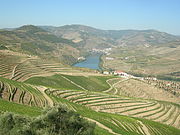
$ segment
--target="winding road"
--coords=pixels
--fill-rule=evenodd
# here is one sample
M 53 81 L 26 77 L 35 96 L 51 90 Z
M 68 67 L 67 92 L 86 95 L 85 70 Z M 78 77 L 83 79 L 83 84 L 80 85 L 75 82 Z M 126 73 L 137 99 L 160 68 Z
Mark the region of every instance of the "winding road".
M 41 86 L 36 86 L 37 89 L 42 93 L 44 97 L 47 101 L 49 106 L 52 107 L 54 106 L 54 102 L 53 101 L 45 92 L 45 90 L 48 88 Z
M 97 121 L 96 120 L 85 117 L 84 118 L 92 122 L 97 123 L 95 124 L 102 128 L 106 130 L 110 133 L 116 135 L 123 135 L 121 134 L 115 133 L 113 130 L 104 125 Z
M 109 81 L 115 79 L 116 78 L 110 79 L 106 81 L 110 86 L 110 88 L 102 92 L 108 93 L 109 92 L 114 88 L 115 90 L 114 94 L 117 94 L 118 91 L 116 87 L 114 86 L 117 85 L 117 84 L 122 82 L 128 80 L 128 78 L 124 78 L 124 79 L 117 82 L 112 85 L 107 81 Z

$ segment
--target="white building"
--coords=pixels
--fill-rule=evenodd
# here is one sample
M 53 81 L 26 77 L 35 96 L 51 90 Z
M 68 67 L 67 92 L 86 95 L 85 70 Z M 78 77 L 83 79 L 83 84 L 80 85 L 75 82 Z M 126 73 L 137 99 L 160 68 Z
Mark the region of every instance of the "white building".
M 108 71 L 104 71 L 103 74 L 108 75 L 110 73 Z
M 111 57 L 107 57 L 104 59 L 109 60 L 113 60 L 115 59 Z

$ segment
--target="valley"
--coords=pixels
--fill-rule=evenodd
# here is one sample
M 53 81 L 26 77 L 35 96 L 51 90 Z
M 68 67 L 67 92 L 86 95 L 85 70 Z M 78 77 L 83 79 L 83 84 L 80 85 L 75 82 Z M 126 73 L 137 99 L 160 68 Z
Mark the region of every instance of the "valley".
M 94 130 L 94 135 L 179 135 L 180 131 L 180 86 L 178 81 L 179 77 L 179 55 L 180 43 L 179 38 L 173 35 L 152 30 L 146 30 L 140 31 L 132 30 L 118 31 L 102 30 L 80 25 L 74 25 L 58 27 L 39 27 L 31 25 L 27 25 L 10 31 L 4 30 L 0 31 L 0 42 L 1 46 L 0 53 L 0 114 L 6 112 L 10 112 L 33 118 L 40 116 L 44 111 L 45 108 L 52 108 L 61 105 L 66 107 L 76 113 L 89 122 L 96 123 Z M 87 56 L 87 60 L 78 62 L 78 58 Z M 120 70 L 129 75 L 113 74 Z M 104 54 L 89 55 L 99 51 Z M 136 38 L 143 35 L 142 39 Z
M 145 47 L 141 46 L 131 47 L 122 47 L 114 48 L 111 53 L 102 57 L 103 64 L 101 65 L 106 69 L 121 70 L 137 76 L 148 77 L 148 76 L 155 77 L 165 80 L 179 80 L 178 71 L 179 73 L 179 62 L 180 64 L 179 58 L 180 50 L 179 45 L 176 44 L 178 43 L 173 43 L 177 46 L 172 48 L 169 44 L 167 44 L 163 46 L 159 46 L 153 47 L 154 46 Z

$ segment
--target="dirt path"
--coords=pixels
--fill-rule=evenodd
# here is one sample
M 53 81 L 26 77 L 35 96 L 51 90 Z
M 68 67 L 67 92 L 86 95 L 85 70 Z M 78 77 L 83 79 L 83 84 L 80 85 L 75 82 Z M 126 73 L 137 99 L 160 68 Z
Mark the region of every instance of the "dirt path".
M 141 121 L 137 120 L 139 124 L 140 124 L 142 128 L 145 133 L 145 135 L 151 135 L 148 128 L 144 125 Z
M 179 128 L 180 122 L 180 114 L 176 119 L 176 120 L 173 125 L 174 126 L 178 128 Z
M 11 78 L 9 79 L 13 79 L 15 76 L 15 72 L 17 67 L 21 64 L 22 64 L 32 58 L 27 58 L 29 59 L 22 60 L 21 62 L 14 66 L 13 70 L 12 71 Z
M 15 65 L 17 66 L 14 66 L 11 76 L 10 80 L 11 79 L 13 79 L 15 75 L 15 71 L 17 67 L 19 64 Z
M 113 88 L 114 83 L 112 86 L 109 82 L 109 81 L 118 79 L 120 78 L 114 78 L 106 80 L 106 82 L 110 87 L 110 88 L 102 92 L 108 92 L 112 90 Z M 115 84 L 119 82 L 120 81 L 116 82 Z
M 71 83 L 84 90 L 87 91 L 86 89 L 79 85 L 75 83 L 69 79 L 63 76 L 62 77 Z
M 107 93 L 108 92 L 110 92 L 114 87 L 115 91 L 114 94 L 117 94 L 118 91 L 116 87 L 114 86 L 117 85 L 119 83 L 120 83 L 127 80 L 127 78 L 124 78 L 124 79 L 117 82 L 112 85 L 108 82 L 110 79 L 106 81 L 110 86 L 110 87 L 108 90 L 102 91 Z M 113 79 L 114 79 L 114 78 L 113 77 Z
M 36 86 L 36 87 L 43 95 L 48 102 L 48 104 L 51 108 L 52 107 L 54 106 L 54 102 L 53 101 L 45 92 L 45 90 L 48 88 L 41 86 Z
M 83 117 L 86 119 L 92 122 L 97 123 L 95 124 L 102 128 L 106 130 L 110 133 L 116 135 L 122 135 L 117 133 L 116 134 L 113 130 L 112 132 L 112 129 L 111 129 L 97 121 L 86 117 Z

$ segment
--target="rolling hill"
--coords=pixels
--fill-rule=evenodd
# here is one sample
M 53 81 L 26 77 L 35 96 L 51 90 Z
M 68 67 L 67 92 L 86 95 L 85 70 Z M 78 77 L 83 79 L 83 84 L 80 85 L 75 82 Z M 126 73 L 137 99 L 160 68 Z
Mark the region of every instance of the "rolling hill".
M 26 25 L 19 28 L 8 30 L 0 30 L 0 117 L 0 122 L 7 119 L 3 119 L 6 113 L 4 112 L 12 112 L 16 115 L 8 115 L 11 119 L 23 117 L 29 116 L 28 121 L 35 120 L 35 124 L 48 121 L 52 118 L 56 121 L 61 120 L 52 110 L 49 115 L 43 116 L 44 108 L 51 108 L 54 110 L 62 111 L 61 115 L 73 129 L 77 128 L 79 133 L 82 129 L 76 126 L 82 123 L 81 118 L 96 124 L 94 131 L 94 135 L 180 135 L 180 109 L 179 84 L 178 82 L 158 80 L 143 80 L 124 78 L 112 75 L 104 75 L 94 70 L 70 66 L 72 65 L 82 53 L 87 52 L 93 48 L 97 48 L 102 49 L 112 47 L 111 53 L 102 56 L 102 66 L 106 69 L 122 69 L 130 73 L 147 75 L 163 75 L 179 77 L 179 37 L 154 30 L 123 30 L 119 31 L 109 30 L 101 30 L 86 26 L 78 25 L 68 25 L 60 27 L 43 26 L 39 27 L 31 25 Z M 63 109 L 54 109 L 59 105 L 66 106 L 70 111 L 72 117 L 68 117 Z M 55 129 L 56 125 L 53 124 L 47 128 L 45 123 L 44 129 Z M 113 61 L 105 58 L 107 57 L 114 58 Z M 0 134 L 3 127 L 0 125 Z M 58 132 L 60 127 L 63 125 L 58 125 Z M 78 124 L 74 125 L 75 120 Z M 86 131 L 86 135 L 93 135 L 87 133 Z M 44 131 L 41 127 L 39 130 Z M 83 126 L 87 126 L 85 122 Z
M 73 47 L 71 47 L 75 44 L 70 40 L 58 37 L 38 27 L 31 25 L 26 25 L 19 28 L 11 30 L 12 31 L 2 30 L 0 32 L 0 40 L 1 48 L 8 49 L 12 51 L 18 52 L 30 55 L 38 56 L 39 57 L 53 60 L 68 64 L 75 62 L 79 54 L 79 50 L 78 50 Z
M 112 50 L 109 54 L 110 55 L 104 55 L 102 58 L 102 64 L 100 65 L 106 69 L 122 70 L 122 71 L 131 73 L 132 74 L 139 76 L 153 76 L 159 78 L 159 79 L 176 80 L 178 81 L 180 77 L 178 73 L 179 73 L 180 61 L 179 56 L 180 58 L 180 41 L 172 41 L 172 42 L 156 45 L 158 46 L 139 46 L 117 47 L 113 49 Z M 109 60 L 106 58 L 111 58 L 114 60 Z
M 128 134 L 137 135 L 148 135 L 159 134 L 168 135 L 170 134 L 177 135 L 180 133 L 179 126 L 180 128 L 179 105 L 177 104 L 155 100 L 142 99 L 127 97 L 110 93 L 100 92 L 105 90 L 100 89 L 109 79 L 109 83 L 113 88 L 116 78 L 109 77 L 105 79 L 104 77 L 94 77 L 102 83 L 98 83 L 97 92 L 92 89 L 86 90 L 75 88 L 79 85 L 83 87 L 84 83 L 78 84 L 77 85 L 78 81 L 74 81 L 74 76 L 64 76 L 68 77 L 69 81 L 65 78 L 58 78 L 63 82 L 61 85 L 62 88 L 58 87 L 52 87 L 53 85 L 47 81 L 42 81 L 41 83 L 34 85 L 32 83 L 35 78 L 31 78 L 25 82 L 19 82 L 7 79 L 0 78 L 0 85 L 1 95 L 0 105 L 1 103 L 0 111 L 8 111 L 17 113 L 23 115 L 33 116 L 37 116 L 41 114 L 43 106 L 52 106 L 58 104 L 62 104 L 66 106 L 70 109 L 78 113 L 86 119 L 92 122 L 96 122 L 95 135 L 104 135 L 117 134 L 130 135 Z M 56 75 L 56 79 L 57 78 L 62 75 Z M 91 82 L 91 79 L 85 80 Z M 71 83 L 71 85 L 65 85 L 68 83 Z M 81 77 L 78 78 L 83 78 L 83 76 Z
M 180 39 L 178 36 L 176 36 L 163 32 L 162 32 L 155 30 L 102 30 L 87 26 L 81 25 L 64 25 L 66 26 L 56 27 L 48 26 L 40 27 L 59 37 L 72 40 L 75 44 L 76 42 L 79 47 L 82 47 L 86 49 L 99 48 L 106 48 L 116 46 L 133 46 L 142 45 L 142 46 L 146 45 L 150 45 L 157 46 L 160 44 L 167 43 L 173 41 L 179 41 Z

